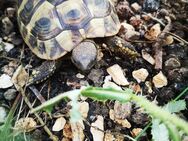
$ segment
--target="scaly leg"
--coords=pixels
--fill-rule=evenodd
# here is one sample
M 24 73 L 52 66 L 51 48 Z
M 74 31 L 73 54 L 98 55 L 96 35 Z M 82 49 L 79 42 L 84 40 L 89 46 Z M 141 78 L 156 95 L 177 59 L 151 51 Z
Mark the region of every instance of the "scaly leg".
M 30 74 L 28 85 L 34 84 L 35 83 L 39 83 L 45 80 L 50 76 L 53 74 L 56 69 L 58 61 L 46 61 L 42 63 L 43 64 L 38 67 L 34 69 L 33 70 L 31 76 Z

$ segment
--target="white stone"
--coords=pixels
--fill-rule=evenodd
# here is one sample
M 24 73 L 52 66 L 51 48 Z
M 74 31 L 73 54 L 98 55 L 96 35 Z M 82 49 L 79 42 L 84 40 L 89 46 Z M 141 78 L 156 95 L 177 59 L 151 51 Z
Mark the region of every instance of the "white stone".
M 155 64 L 155 60 L 150 54 L 143 50 L 142 51 L 142 57 L 148 62 L 153 65 Z
M 143 68 L 141 68 L 141 69 L 133 71 L 132 74 L 132 76 L 136 79 L 138 83 L 143 82 L 145 81 L 149 74 L 147 70 Z
M 141 10 L 143 8 L 136 2 L 132 4 L 131 3 L 131 8 L 132 6 L 133 10 L 137 12 Z
M 115 83 L 119 85 L 125 86 L 130 84 L 129 83 L 125 77 L 124 73 L 121 67 L 117 64 L 114 65 L 108 68 L 107 69 L 108 75 L 109 73 Z
M 66 123 L 66 121 L 64 117 L 61 117 L 57 119 L 56 120 L 52 128 L 52 131 L 59 131 L 63 129 Z
M 168 83 L 166 76 L 160 71 L 158 74 L 153 77 L 153 82 L 156 88 L 160 88 L 166 86 Z
M 11 77 L 8 75 L 4 74 L 0 76 L 0 88 L 8 88 L 12 86 L 13 86 L 13 84 L 11 80 Z
M 89 109 L 89 105 L 88 102 L 79 102 L 79 111 L 81 114 L 83 118 L 87 118 Z
M 104 137 L 104 132 L 103 132 L 97 129 L 105 130 L 104 129 L 104 118 L 102 116 L 98 116 L 96 121 L 95 122 L 90 125 L 92 125 L 91 130 L 91 132 L 93 136 L 93 140 L 96 141 L 103 141 Z M 93 128 L 96 127 L 98 128 Z
M 140 33 L 134 30 L 136 29 L 131 25 L 125 22 L 124 22 L 120 24 L 122 25 L 121 26 L 124 28 L 125 32 L 125 38 L 128 39 L 138 39 L 140 37 Z
M 8 52 L 15 47 L 14 46 L 14 45 L 10 43 L 4 42 L 5 46 L 5 51 Z
M 75 75 L 77 76 L 76 77 L 80 79 L 84 78 L 85 76 L 80 73 L 79 73 Z
M 0 123 L 6 122 L 5 121 L 7 114 L 6 109 L 4 107 L 0 107 Z

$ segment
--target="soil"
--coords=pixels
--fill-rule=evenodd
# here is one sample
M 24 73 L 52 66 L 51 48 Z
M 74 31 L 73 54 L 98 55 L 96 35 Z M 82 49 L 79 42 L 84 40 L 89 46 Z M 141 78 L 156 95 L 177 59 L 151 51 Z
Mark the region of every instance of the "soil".
M 185 1 L 169 0 L 163 1 L 153 0 L 118 0 L 115 7 L 120 20 L 123 24 L 126 20 L 128 24 L 133 26 L 135 31 L 140 32 L 139 36 L 127 38 L 125 29 L 122 27 L 118 34 L 122 39 L 126 40 L 133 45 L 136 51 L 140 56 L 133 58 L 128 54 L 126 57 L 119 52 L 111 52 L 109 48 L 102 46 L 106 39 L 96 39 L 96 41 L 99 46 L 102 56 L 91 70 L 87 72 L 82 72 L 73 65 L 70 59 L 71 52 L 63 57 L 61 66 L 46 80 L 38 84 L 34 84 L 33 87 L 37 89 L 43 97 L 47 100 L 61 93 L 71 90 L 81 88 L 81 86 L 88 85 L 100 87 L 103 86 L 105 77 L 108 76 L 107 68 L 115 64 L 118 64 L 126 74 L 126 77 L 131 84 L 126 87 L 130 87 L 139 89 L 137 94 L 141 94 L 145 96 L 151 101 L 155 100 L 157 104 L 161 106 L 174 99 L 188 86 L 188 7 L 188 3 Z M 0 38 L 3 42 L 11 44 L 15 46 L 8 52 L 2 51 L 0 53 L 0 75 L 4 74 L 5 72 L 3 68 L 11 63 L 13 60 L 18 67 L 21 63 L 25 67 L 27 71 L 31 72 L 33 68 L 39 66 L 44 60 L 37 58 L 30 50 L 24 42 L 19 32 L 19 28 L 17 24 L 15 2 L 12 0 L 0 0 Z M 128 128 L 124 127 L 120 124 L 116 123 L 110 118 L 109 113 L 110 109 L 114 109 L 115 101 L 109 101 L 102 103 L 89 99 L 85 100 L 89 103 L 89 112 L 87 118 L 88 124 L 86 121 L 84 132 L 86 140 L 94 140 L 90 131 L 90 123 L 94 122 L 99 114 L 104 117 L 104 131 L 109 131 L 123 135 L 128 135 L 132 136 L 131 131 L 136 128 L 144 129 L 150 120 L 150 117 L 141 110 L 133 103 L 129 115 L 127 118 L 132 127 Z M 171 29 L 166 31 L 174 34 L 175 36 L 173 43 L 161 46 L 161 39 L 151 40 L 146 39 L 144 35 L 148 29 L 159 22 L 162 32 L 168 24 L 168 21 L 164 18 L 168 16 L 171 21 Z M 61 115 L 65 115 L 65 119 L 68 121 L 69 117 L 67 113 L 71 107 L 67 105 L 67 101 L 63 101 L 54 107 L 51 119 L 46 113 L 41 113 L 40 116 L 45 122 L 49 129 L 52 130 L 57 114 Z M 161 71 L 165 75 L 168 81 L 167 85 L 160 88 L 155 87 L 152 81 L 153 77 Z M 139 83 L 132 77 L 132 72 L 141 68 L 145 68 L 149 74 L 147 78 L 144 82 Z M 33 139 L 43 140 L 47 141 L 49 137 L 42 127 L 38 127 L 38 128 L 29 133 Z M 14 101 L 14 99 L 9 100 L 5 99 L 4 94 L 8 89 L 16 89 L 13 85 L 12 87 L 0 89 L 0 101 L 1 105 L 5 105 L 10 109 Z M 143 49 L 157 60 L 155 57 L 159 57 L 159 68 L 151 64 L 141 56 Z M 36 96 L 34 95 L 33 91 L 27 88 L 26 91 L 27 96 L 31 103 L 36 100 Z M 30 108 L 24 105 L 20 114 L 20 118 L 26 116 Z M 149 128 L 140 140 L 151 140 L 151 133 Z M 188 111 L 186 110 L 180 113 L 181 117 L 188 121 Z M 135 10 L 131 5 L 136 2 L 141 6 L 141 10 Z M 62 131 L 60 132 L 52 132 L 61 139 L 65 136 Z M 185 99 L 188 106 L 188 95 L 185 94 L 181 99 Z M 8 23 L 3 23 L 3 19 L 8 18 Z M 40 105 L 38 99 L 34 106 Z M 145 15 L 150 20 L 144 20 L 144 15 Z M 156 54 L 160 54 L 162 51 L 162 56 L 156 56 Z M 149 82 L 150 86 L 146 86 L 146 82 Z M 149 18 L 148 14 L 152 15 L 152 18 Z M 17 67 L 13 67 L 12 66 L 14 72 Z M 34 115 L 29 115 L 35 119 L 36 119 Z M 160 22 L 165 23 L 164 27 Z M 151 87 L 152 92 L 148 91 Z M 19 107 L 16 112 L 17 114 L 19 111 Z M 164 34 L 164 38 L 168 35 Z M 14 94 L 18 95 L 18 91 Z

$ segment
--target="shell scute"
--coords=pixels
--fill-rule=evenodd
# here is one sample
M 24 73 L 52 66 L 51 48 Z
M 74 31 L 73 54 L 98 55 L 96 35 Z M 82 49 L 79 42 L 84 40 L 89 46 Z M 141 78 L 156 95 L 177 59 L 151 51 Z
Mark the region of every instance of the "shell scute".
M 82 1 L 72 2 L 74 1 L 67 1 L 61 4 L 56 6 L 57 11 L 58 15 L 60 21 L 62 26 L 63 26 L 64 30 L 77 30 L 84 27 L 86 23 L 87 23 L 91 20 L 92 16 L 90 12 L 86 6 Z
M 110 36 L 115 35 L 118 31 L 120 27 L 119 20 L 112 4 L 109 0 L 18 0 L 18 21 L 20 28 L 21 33 L 25 41 L 32 51 L 39 57 L 45 59 L 52 60 L 57 59 L 69 52 L 81 42 L 87 38 L 92 38 Z
M 39 39 L 42 40 L 48 40 L 53 38 L 62 32 L 62 27 L 59 21 L 59 18 L 57 14 L 56 10 L 54 6 L 47 2 L 44 2 L 37 10 L 33 15 L 31 19 L 32 23 L 31 21 L 27 26 L 27 28 L 31 30 L 31 33 Z
M 99 18 L 100 16 L 100 18 L 108 16 L 110 13 L 112 8 L 111 7 L 109 0 L 84 0 L 84 2 L 90 10 L 92 13 L 94 17 Z

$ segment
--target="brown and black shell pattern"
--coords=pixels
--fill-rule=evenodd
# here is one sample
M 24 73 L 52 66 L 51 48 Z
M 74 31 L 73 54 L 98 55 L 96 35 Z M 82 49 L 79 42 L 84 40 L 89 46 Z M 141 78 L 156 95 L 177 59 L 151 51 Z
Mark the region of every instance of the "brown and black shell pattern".
M 119 20 L 114 9 L 112 2 L 109 0 L 18 0 L 18 22 L 20 29 L 22 35 L 26 43 L 33 52 L 39 57 L 43 59 L 52 60 L 58 59 L 70 51 L 86 38 L 104 37 L 109 36 L 115 35 L 119 31 L 120 25 Z

